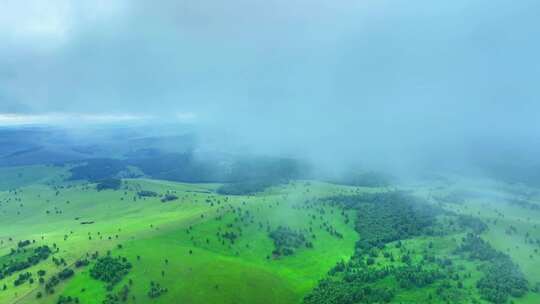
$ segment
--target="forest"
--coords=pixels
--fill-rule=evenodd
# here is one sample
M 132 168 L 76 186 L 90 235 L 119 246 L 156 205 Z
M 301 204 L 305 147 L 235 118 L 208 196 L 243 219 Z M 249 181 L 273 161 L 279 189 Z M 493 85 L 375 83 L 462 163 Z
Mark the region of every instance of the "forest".
M 495 250 L 478 235 L 487 229 L 487 225 L 478 219 L 468 216 L 458 215 L 428 204 L 404 192 L 383 192 L 385 193 L 339 196 L 327 198 L 323 203 L 328 203 L 357 211 L 355 229 L 359 232 L 360 238 L 356 243 L 354 256 L 347 262 L 340 262 L 329 272 L 328 277 L 320 281 L 314 291 L 305 297 L 304 303 L 390 303 L 400 291 L 436 285 L 436 294 L 429 294 L 429 300 L 433 301 L 438 298 L 449 303 L 461 303 L 465 297 L 461 279 L 470 275 L 454 265 L 453 258 L 448 256 L 438 257 L 431 241 L 423 250 L 421 255 L 407 248 L 404 241 L 419 235 L 430 237 L 436 235 L 443 223 L 441 217 L 450 217 L 450 223 L 456 222 L 462 231 L 467 232 L 460 245 L 453 250 L 458 255 L 464 254 L 470 260 L 484 262 L 480 268 L 483 275 L 476 285 L 482 299 L 497 304 L 507 303 L 509 297 L 520 298 L 528 292 L 529 284 L 515 263 L 505 254 Z M 396 282 L 393 288 L 383 287 L 388 277 Z M 387 261 L 384 267 L 377 262 L 381 257 Z M 398 254 L 388 249 L 392 247 L 398 250 Z M 478 298 L 470 300 L 478 303 Z M 442 229 L 448 233 L 452 230 Z

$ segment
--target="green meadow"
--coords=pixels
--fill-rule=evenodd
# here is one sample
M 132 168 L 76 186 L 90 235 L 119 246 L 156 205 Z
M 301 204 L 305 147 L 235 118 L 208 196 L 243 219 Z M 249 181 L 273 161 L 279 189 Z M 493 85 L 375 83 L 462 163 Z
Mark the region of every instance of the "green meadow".
M 3 169 L 0 196 L 0 265 L 27 258 L 35 247 L 46 245 L 52 249 L 52 256 L 0 280 L 0 303 L 77 303 L 73 301 L 61 302 L 60 297 L 83 303 L 113 303 L 106 299 L 108 294 L 117 295 L 129 289 L 121 303 L 301 303 L 338 262 L 348 262 L 355 253 L 355 244 L 362 235 L 355 230 L 356 210 L 345 210 L 333 205 L 313 205 L 321 199 L 334 196 L 386 192 L 387 188 L 368 188 L 344 186 L 312 181 L 293 181 L 285 185 L 272 187 L 253 195 L 219 195 L 216 191 L 220 184 L 190 184 L 148 179 L 123 179 L 121 189 L 97 191 L 93 183 L 64 181 L 67 168 L 38 166 Z M 523 188 L 484 181 L 459 180 L 454 183 L 442 184 L 432 182 L 402 185 L 403 189 L 425 199 L 426 203 L 457 215 L 470 215 L 480 219 L 490 227 L 480 236 L 494 248 L 509 255 L 526 277 L 531 287 L 540 282 L 540 257 L 536 240 L 540 239 L 540 213 L 535 195 L 528 197 L 526 206 L 508 202 Z M 402 288 L 396 278 L 391 276 L 375 282 L 372 287 L 398 290 L 391 303 L 486 303 L 475 286 L 483 274 L 477 263 L 455 252 L 467 232 L 448 228 L 443 214 L 437 219 L 445 233 L 430 235 L 418 235 L 399 241 L 390 242 L 374 254 L 369 269 L 374 270 L 403 267 L 411 263 L 421 263 L 428 252 L 438 259 L 447 259 L 464 276 L 459 279 L 459 289 L 447 287 L 448 281 L 440 281 L 420 287 Z M 92 271 L 98 256 L 122 257 L 131 264 L 129 271 L 112 286 L 93 277 Z M 279 227 L 301 232 L 311 245 L 298 247 L 291 255 L 276 255 L 275 244 L 268 234 Z M 65 268 L 74 269 L 74 274 L 54 285 L 52 294 L 43 286 Z M 526 295 L 510 298 L 515 303 L 540 303 L 540 294 L 530 291 Z M 30 272 L 34 280 L 15 286 L 19 273 Z M 13 253 L 19 241 L 29 240 L 30 244 Z M 160 198 L 166 193 L 178 198 L 164 203 Z M 157 196 L 140 196 L 141 190 L 161 194 Z M 79 260 L 89 260 L 89 265 L 76 267 Z M 38 282 L 38 271 L 44 271 L 43 282 Z M 452 193 L 460 193 L 459 199 L 452 200 Z M 151 295 L 152 286 L 157 286 L 158 293 Z M 403 262 L 406 254 L 412 261 Z M 436 264 L 425 264 L 428 269 Z
M 312 249 L 299 250 L 294 256 L 278 259 L 270 257 L 274 245 L 267 235 L 266 228 L 285 225 L 300 229 L 306 228 L 308 214 L 295 208 L 305 200 L 335 190 L 325 185 L 309 185 L 299 182 L 255 196 L 223 196 L 214 194 L 215 184 L 186 184 L 149 180 L 124 180 L 124 189 L 117 191 L 108 190 L 98 192 L 90 185 L 83 183 L 68 183 L 61 189 L 46 184 L 55 180 L 57 171 L 52 168 L 50 178 L 28 186 L 24 183 L 16 194 L 1 192 L 0 200 L 11 200 L 1 204 L 1 255 L 6 255 L 19 239 L 35 240 L 34 246 L 56 244 L 60 251 L 54 254 L 60 256 L 70 265 L 90 252 L 106 252 L 127 257 L 133 264 L 133 270 L 122 281 L 132 280 L 132 301 L 144 301 L 150 281 L 155 281 L 168 288 L 168 292 L 156 299 L 155 303 L 169 303 L 178 300 L 193 303 L 221 302 L 226 303 L 297 303 L 338 260 L 348 258 L 352 253 L 357 235 L 351 224 L 344 224 L 337 212 L 324 218 L 343 233 L 343 239 L 332 237 L 321 229 L 315 229 L 316 238 Z M 83 303 L 101 303 L 105 295 L 105 285 L 91 279 L 87 270 L 82 269 L 71 279 L 58 286 L 55 293 L 79 297 Z M 35 295 L 41 290 L 37 283 L 11 288 L 14 276 L 4 279 L 9 288 L 0 294 L 0 302 L 15 303 L 35 302 L 56 304 L 57 296 L 45 296 L 38 300 Z M 252 214 L 249 221 L 238 226 L 242 228 L 242 236 L 233 244 L 223 244 L 216 239 L 216 232 L 234 222 L 233 208 Z M 137 192 L 141 189 L 160 193 L 175 192 L 180 199 L 163 204 L 158 198 L 137 198 Z M 28 269 L 32 272 L 41 269 L 52 275 L 60 269 L 48 260 Z M 258 228 L 261 222 L 265 229 Z M 85 221 L 93 224 L 80 224 Z

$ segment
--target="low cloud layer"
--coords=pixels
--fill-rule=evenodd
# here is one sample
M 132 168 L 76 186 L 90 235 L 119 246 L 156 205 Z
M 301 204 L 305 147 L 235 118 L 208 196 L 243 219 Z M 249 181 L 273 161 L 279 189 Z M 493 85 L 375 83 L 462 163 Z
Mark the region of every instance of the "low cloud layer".
M 515 146 L 533 151 L 537 144 L 540 107 L 540 61 L 535 59 L 540 51 L 540 3 L 536 1 L 409 1 L 371 0 L 340 2 L 324 0 L 224 1 L 59 1 L 26 1 L 0 0 L 0 114 L 0 123 L 13 121 L 13 115 L 53 119 L 77 113 L 89 117 L 151 117 L 157 122 L 185 120 L 237 140 L 253 151 L 267 153 L 300 154 L 325 162 L 337 159 L 367 159 L 406 168 L 421 159 L 465 158 L 484 141 L 501 151 Z

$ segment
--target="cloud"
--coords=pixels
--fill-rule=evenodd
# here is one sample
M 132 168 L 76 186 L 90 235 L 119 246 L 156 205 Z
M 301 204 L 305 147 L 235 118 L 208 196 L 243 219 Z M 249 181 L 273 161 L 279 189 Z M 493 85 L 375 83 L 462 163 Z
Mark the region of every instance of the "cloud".
M 102 124 L 127 122 L 150 123 L 155 122 L 163 117 L 159 117 L 151 115 L 122 113 L 113 114 L 107 113 L 52 113 L 32 114 L 10 113 L 0 113 L 0 126 L 13 125 L 49 124 L 54 125 L 65 125 L 70 126 L 81 124 Z M 178 112 L 170 116 L 165 116 L 170 123 L 184 124 L 197 122 L 197 115 L 190 112 L 183 113 Z
M 21 1 L 13 0 L 3 0 L 0 15 L 0 36 L 3 40 L 4 44 L 11 47 L 51 48 L 62 46 L 80 32 L 81 28 L 90 27 L 101 22 L 109 22 L 114 18 L 119 18 L 126 8 L 124 0 L 115 1 L 97 0 L 90 1 L 86 0 L 75 1 L 63 0 L 52 0 L 48 1 L 36 0 Z
M 275 153 L 298 153 L 311 155 L 315 158 L 379 158 L 384 162 L 439 156 L 441 151 L 456 155 L 466 154 L 469 143 L 479 138 L 495 138 L 534 141 L 538 127 L 540 62 L 535 59 L 540 50 L 540 25 L 536 15 L 540 8 L 539 1 L 441 1 L 369 0 L 349 2 L 319 0 L 225 1 L 196 0 L 176 1 L 53 1 L 36 1 L 4 1 L 0 16 L 0 58 L 0 112 L 33 115 L 84 113 L 88 115 L 127 115 L 161 117 L 163 121 L 182 119 L 234 136 L 254 150 Z M 386 161 L 392 154 L 402 156 Z
M 138 122 L 151 120 L 154 117 L 148 116 L 125 114 L 116 115 L 110 114 L 92 114 L 70 113 L 59 113 L 37 114 L 5 114 L 0 113 L 0 126 L 19 125 L 31 125 L 35 124 L 44 125 L 70 125 L 93 124 L 128 122 Z

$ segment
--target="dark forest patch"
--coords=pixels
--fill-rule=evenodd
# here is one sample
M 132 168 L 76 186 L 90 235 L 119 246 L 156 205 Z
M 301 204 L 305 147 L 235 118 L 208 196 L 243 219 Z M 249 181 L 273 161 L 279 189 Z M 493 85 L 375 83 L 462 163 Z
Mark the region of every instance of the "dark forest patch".
M 137 193 L 137 194 L 140 198 L 145 197 L 157 197 L 158 195 L 158 193 L 153 191 L 143 190 L 138 192 Z
M 509 297 L 522 297 L 529 291 L 529 284 L 517 265 L 513 263 L 509 256 L 494 249 L 491 245 L 475 234 L 469 233 L 464 239 L 457 252 L 466 255 L 468 259 L 486 262 L 485 266 L 481 268 L 484 276 L 477 282 L 477 288 L 484 299 L 490 302 L 498 304 L 506 303 Z
M 430 227 L 435 223 L 435 218 L 442 210 L 423 203 L 417 198 L 403 192 L 387 192 L 375 194 L 347 195 L 329 197 L 328 201 L 342 206 L 347 209 L 353 209 L 357 210 L 356 229 L 362 237 L 357 243 L 357 247 L 362 250 L 366 251 L 374 247 L 380 247 L 390 242 L 405 239 L 425 233 L 431 233 Z
M 45 245 L 34 248 L 21 248 L 14 250 L 7 256 L 2 257 L 3 262 L 0 266 L 0 279 L 11 275 L 16 272 L 29 268 L 48 258 L 52 253 L 52 252 L 48 246 Z
M 96 185 L 96 189 L 97 191 L 110 190 L 119 190 L 122 185 L 122 181 L 119 179 L 112 178 L 108 178 L 106 179 L 100 180 Z
M 368 172 L 352 172 L 346 173 L 341 176 L 336 178 L 331 179 L 327 180 L 332 183 L 352 186 L 363 187 L 383 187 L 391 185 L 394 182 L 395 178 L 390 175 L 379 172 L 372 171 Z
M 90 274 L 92 278 L 108 283 L 108 290 L 112 290 L 112 287 L 116 284 L 121 281 L 124 276 L 128 274 L 128 273 L 132 267 L 131 263 L 127 261 L 127 259 L 123 257 L 117 257 L 105 256 L 98 259 L 94 265 L 90 270 Z
M 269 233 L 269 237 L 274 241 L 275 248 L 272 252 L 273 256 L 277 258 L 280 257 L 293 255 L 297 249 L 304 248 L 308 248 L 312 247 L 312 243 L 307 240 L 304 234 L 299 231 L 296 231 L 288 227 L 280 226 Z
M 436 217 L 441 211 L 436 208 L 426 204 L 419 199 L 403 192 L 386 192 L 386 193 L 334 196 L 322 201 L 332 205 L 356 210 L 357 216 L 355 227 L 360 237 L 355 246 L 355 252 L 350 261 L 338 263 L 329 273 L 328 277 L 320 281 L 317 287 L 305 297 L 304 303 L 309 304 L 352 303 L 390 303 L 395 296 L 396 290 L 376 285 L 387 277 L 393 277 L 403 289 L 426 286 L 446 278 L 443 271 L 439 271 L 419 265 L 414 265 L 409 255 L 403 255 L 402 260 L 408 265 L 403 267 L 380 269 L 371 267 L 375 262 L 374 257 L 390 243 L 414 237 L 423 234 L 432 234 L 432 228 L 436 222 Z M 442 268 L 447 267 L 446 263 L 441 263 Z
M 160 179 L 181 182 L 210 183 L 226 183 L 218 189 L 218 193 L 228 195 L 252 194 L 263 191 L 269 187 L 285 183 L 291 180 L 306 177 L 308 169 L 306 165 L 295 159 L 271 157 L 253 157 L 233 159 L 229 157 L 225 163 L 221 158 L 217 157 L 201 160 L 191 153 L 143 154 L 146 157 L 136 157 L 123 160 L 102 158 L 86 160 L 84 164 L 72 168 L 70 180 L 87 180 L 91 182 L 96 182 L 117 177 L 130 166 L 140 169 L 145 175 L 155 179 Z
M 126 164 L 121 160 L 111 159 L 107 159 L 93 159 L 87 160 L 84 164 L 70 169 L 71 175 L 70 180 L 87 180 L 91 182 L 96 182 L 107 179 L 112 178 L 122 171 L 126 169 Z
M 162 201 L 163 203 L 173 201 L 178 200 L 178 196 L 177 196 L 173 194 L 168 194 L 164 195 L 161 199 L 161 203 Z
M 224 195 L 248 195 L 257 193 L 262 192 L 268 188 L 274 186 L 284 183 L 284 182 L 278 180 L 274 181 L 267 180 L 261 180 L 259 181 L 251 181 L 231 183 L 225 184 L 217 189 L 217 193 Z

